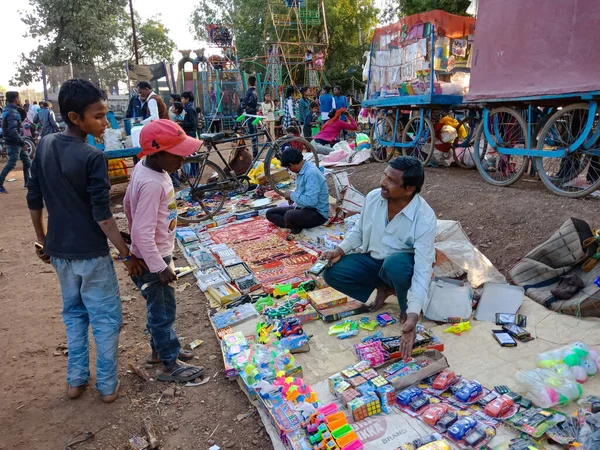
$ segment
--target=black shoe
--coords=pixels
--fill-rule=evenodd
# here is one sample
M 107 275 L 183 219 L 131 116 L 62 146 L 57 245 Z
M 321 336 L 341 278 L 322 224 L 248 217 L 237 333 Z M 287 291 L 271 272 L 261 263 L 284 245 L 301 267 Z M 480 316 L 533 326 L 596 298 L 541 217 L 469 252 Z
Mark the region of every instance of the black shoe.
M 300 234 L 302 231 L 302 229 L 300 228 L 291 228 L 290 231 L 290 233 L 295 235 L 296 234 Z
M 0 194 L 8 194 L 8 191 L 2 186 L 0 186 Z

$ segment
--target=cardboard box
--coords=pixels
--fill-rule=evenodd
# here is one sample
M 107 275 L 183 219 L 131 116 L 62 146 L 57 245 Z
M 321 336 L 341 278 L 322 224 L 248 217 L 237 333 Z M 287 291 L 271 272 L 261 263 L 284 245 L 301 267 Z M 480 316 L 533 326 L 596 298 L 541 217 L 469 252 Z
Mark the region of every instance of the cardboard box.
M 308 294 L 310 299 L 313 306 L 317 311 L 333 307 L 339 305 L 344 304 L 348 302 L 348 297 L 344 294 L 330 287 L 314 291 L 313 291 Z
M 389 382 L 396 390 L 403 389 L 416 383 L 428 377 L 438 373 L 449 367 L 446 357 L 439 350 L 427 350 L 414 358 L 418 360 L 428 359 L 431 363 L 417 372 L 406 375 L 402 377 L 392 378 Z M 385 367 L 393 361 L 391 361 L 382 366 Z
M 290 175 L 287 169 L 279 169 L 272 172 L 271 176 L 274 182 L 277 183 L 289 180 L 290 179 Z M 257 177 L 257 180 L 260 185 L 264 185 L 268 183 L 267 176 L 263 173 L 263 174 Z
M 346 303 L 322 310 L 315 310 L 321 319 L 326 322 L 331 322 L 355 315 L 364 313 L 369 312 L 369 308 L 364 304 L 356 300 L 351 300 Z

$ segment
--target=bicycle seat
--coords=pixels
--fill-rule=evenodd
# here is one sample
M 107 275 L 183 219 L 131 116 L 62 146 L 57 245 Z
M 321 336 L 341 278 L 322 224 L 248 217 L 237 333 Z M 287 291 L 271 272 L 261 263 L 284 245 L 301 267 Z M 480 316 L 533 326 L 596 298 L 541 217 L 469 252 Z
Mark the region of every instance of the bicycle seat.
M 224 138 L 225 134 L 221 132 L 217 133 L 204 133 L 200 135 L 200 139 L 204 140 L 206 142 L 215 142 L 220 140 Z

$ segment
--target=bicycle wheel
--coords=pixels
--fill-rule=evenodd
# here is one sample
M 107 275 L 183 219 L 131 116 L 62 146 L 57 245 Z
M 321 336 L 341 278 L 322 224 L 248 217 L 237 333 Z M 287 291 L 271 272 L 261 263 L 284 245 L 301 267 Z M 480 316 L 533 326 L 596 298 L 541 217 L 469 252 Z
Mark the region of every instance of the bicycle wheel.
M 182 223 L 196 223 L 210 219 L 217 215 L 221 210 L 227 198 L 228 186 L 229 186 L 228 179 L 222 169 L 212 161 L 206 160 L 206 156 L 187 159 L 184 165 L 182 179 L 182 188 L 178 194 L 184 202 L 190 205 L 185 207 L 183 211 L 178 213 L 178 220 Z
M 404 128 L 402 138 L 402 143 L 412 143 L 412 146 L 402 148 L 403 154 L 405 156 L 412 156 L 418 159 L 425 166 L 430 160 L 433 154 L 435 138 L 435 133 L 432 121 L 426 116 L 418 116 L 410 119 Z M 418 135 L 421 122 L 423 120 L 423 124 L 420 136 L 416 139 L 414 138 Z
M 31 160 L 33 160 L 35 156 L 36 151 L 36 147 L 34 141 L 30 138 L 24 138 L 24 148 L 25 150 L 28 154 Z
M 574 198 L 583 197 L 597 190 L 600 186 L 600 142 L 595 142 L 588 151 L 582 147 L 560 158 L 554 157 L 536 157 L 535 161 L 538 172 L 542 181 L 551 192 L 562 196 Z M 582 103 L 567 106 L 553 114 L 542 129 L 539 135 L 537 150 L 544 150 L 565 149 L 574 143 L 582 134 L 589 117 L 589 104 Z M 598 118 L 596 116 L 590 135 L 598 128 Z
M 283 137 L 276 141 L 271 143 L 266 155 L 264 162 L 265 175 L 272 189 L 281 196 L 286 189 L 282 187 L 278 187 L 279 181 L 273 177 L 272 163 L 274 159 L 281 160 L 281 153 L 287 148 L 296 148 L 304 154 L 307 153 L 312 154 L 312 162 L 318 167 L 319 165 L 318 154 L 312 145 L 306 140 L 304 138 L 292 136 L 293 137 Z
M 474 143 L 475 151 L 474 161 L 480 174 L 486 182 L 498 186 L 508 186 L 517 181 L 527 169 L 529 158 L 525 156 L 515 155 L 507 155 L 496 152 L 489 144 L 485 138 L 483 121 L 477 130 Z M 530 143 L 525 120 L 516 110 L 508 107 L 502 107 L 492 110 L 489 114 L 488 124 L 490 134 L 497 146 L 514 149 L 519 148 L 529 148 Z
M 385 162 L 389 161 L 395 152 L 395 148 L 392 146 L 385 146 L 380 143 L 379 139 L 390 142 L 394 141 L 398 142 L 399 140 L 402 127 L 401 123 L 398 123 L 398 127 L 396 135 L 398 137 L 394 140 L 394 122 L 392 118 L 388 116 L 380 116 L 371 129 L 370 136 L 371 156 L 378 162 Z
M 475 133 L 480 122 L 479 118 L 473 117 L 466 117 L 460 121 L 457 130 L 459 135 L 455 140 L 452 146 L 452 152 L 453 158 L 459 167 L 467 169 L 475 169 L 475 163 L 470 160 L 471 164 L 465 163 L 465 152 L 467 152 L 469 147 L 473 147 Z M 461 139 L 461 129 L 463 129 L 462 133 L 463 137 Z

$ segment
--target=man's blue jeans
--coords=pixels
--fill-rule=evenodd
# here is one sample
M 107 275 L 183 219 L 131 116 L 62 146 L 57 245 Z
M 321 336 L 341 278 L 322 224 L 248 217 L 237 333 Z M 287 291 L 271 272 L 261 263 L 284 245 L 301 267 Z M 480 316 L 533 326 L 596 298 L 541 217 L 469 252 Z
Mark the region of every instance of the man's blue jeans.
M 147 329 L 150 335 L 150 343 L 153 350 L 157 353 L 162 365 L 169 366 L 175 363 L 178 357 L 180 350 L 180 344 L 174 328 L 176 317 L 176 308 L 175 283 L 164 285 L 160 283 L 158 274 L 144 270 L 143 274 L 139 277 L 135 276 L 131 277 L 134 282 L 146 300 L 147 308 Z M 171 256 L 164 258 L 164 260 L 167 264 L 171 264 Z
M 113 262 L 110 256 L 79 260 L 68 260 L 52 257 L 51 261 L 57 273 L 60 283 L 63 301 L 62 317 L 66 327 L 68 350 L 67 382 L 71 386 L 79 386 L 87 384 L 90 376 L 89 365 L 89 325 L 91 325 L 96 347 L 96 388 L 102 396 L 113 394 L 117 386 L 117 367 L 119 334 L 122 323 L 122 308 L 118 282 Z
M 19 158 L 21 159 L 23 167 L 24 178 L 25 184 L 26 184 L 30 177 L 31 160 L 28 154 L 21 146 L 17 145 L 8 145 L 7 150 L 8 160 L 2 171 L 0 174 L 0 186 L 3 186 L 6 177 L 10 171 L 14 169 Z
M 364 303 L 368 300 L 373 290 L 382 285 L 388 285 L 394 289 L 402 312 L 407 311 L 407 293 L 411 286 L 414 264 L 414 254 L 401 252 L 393 254 L 383 260 L 378 260 L 365 253 L 351 254 L 343 256 L 338 262 L 327 269 L 323 275 L 326 282 L 335 289 L 351 297 Z

